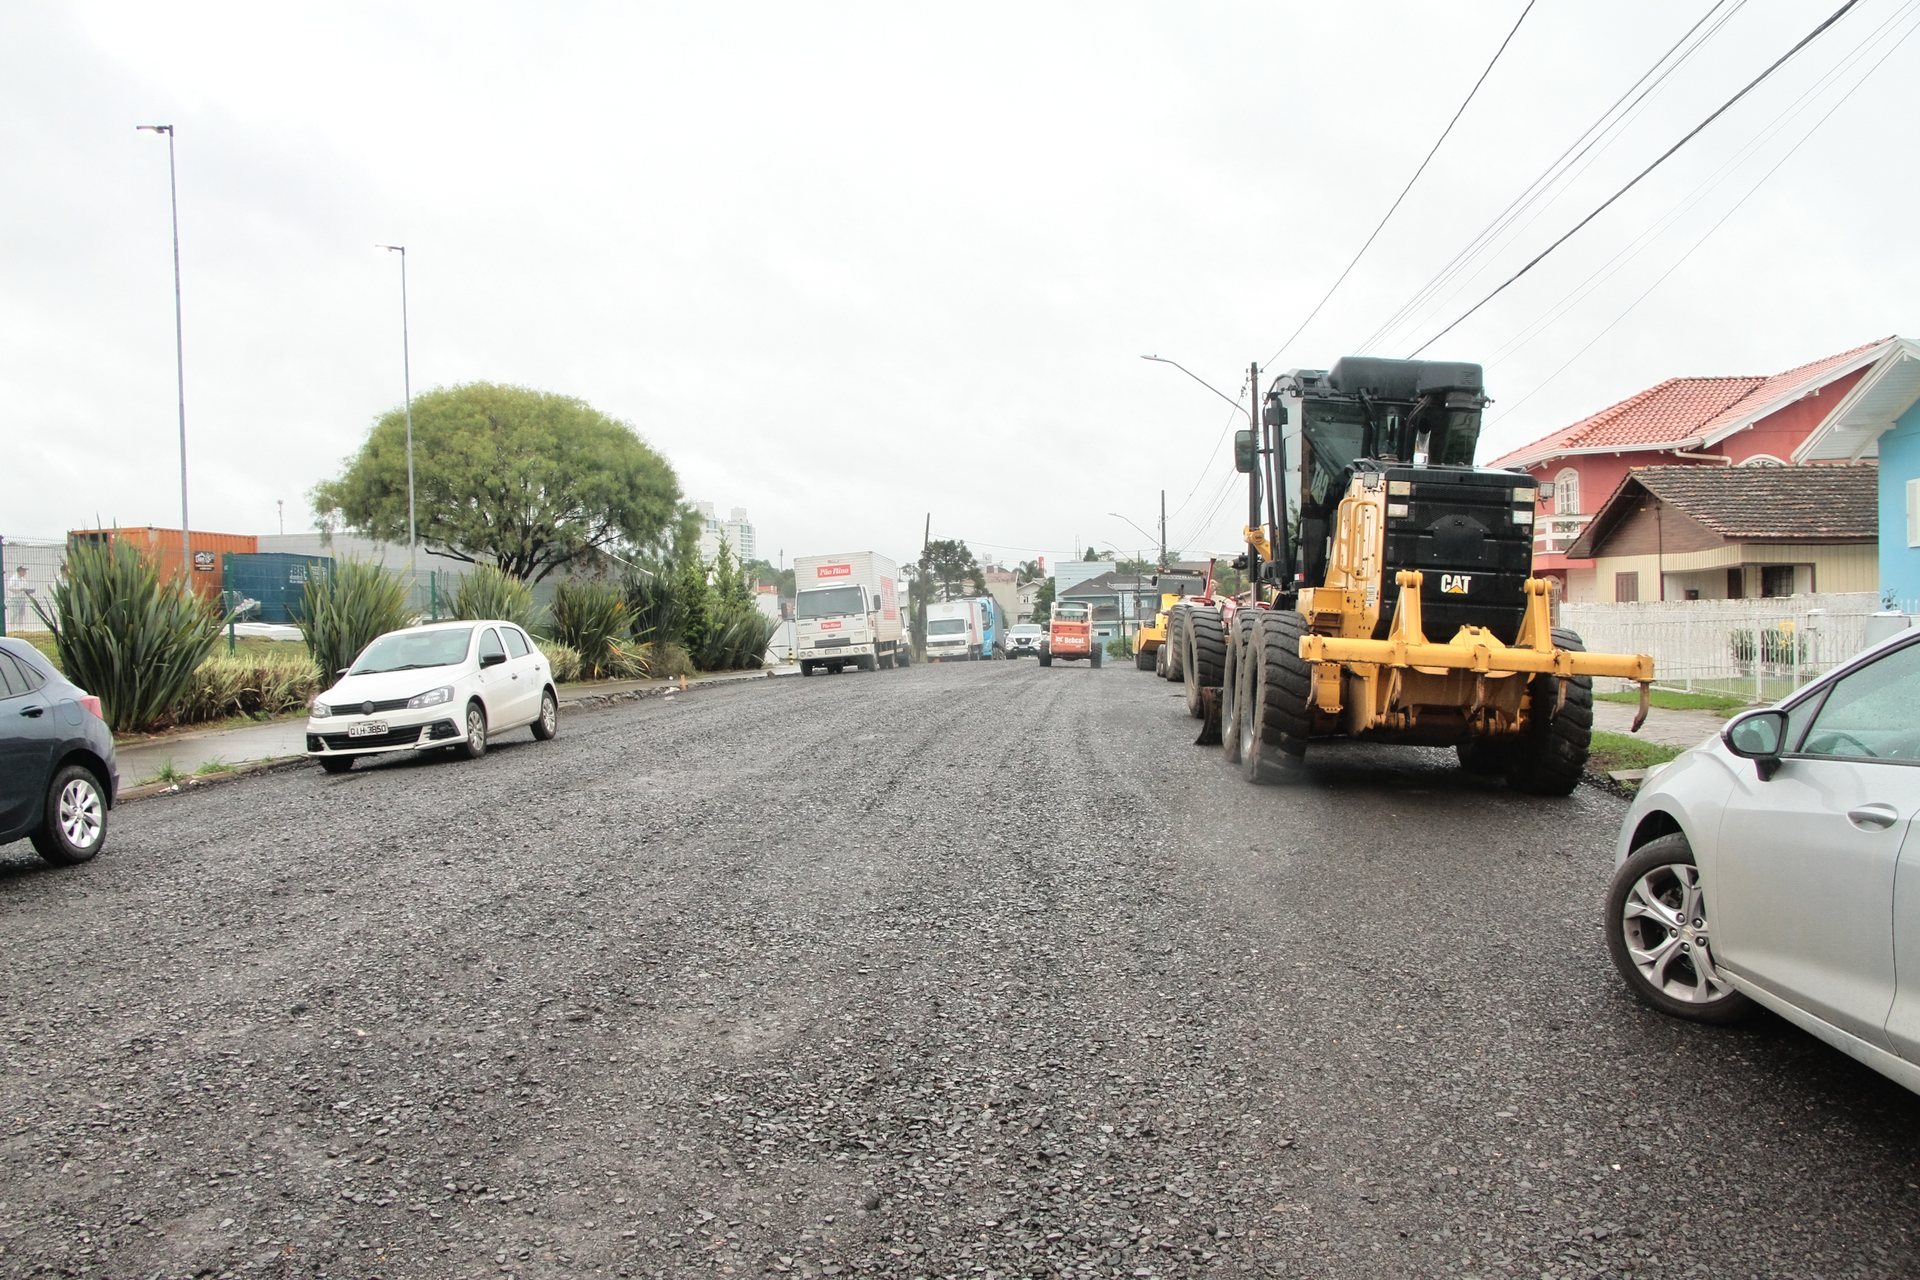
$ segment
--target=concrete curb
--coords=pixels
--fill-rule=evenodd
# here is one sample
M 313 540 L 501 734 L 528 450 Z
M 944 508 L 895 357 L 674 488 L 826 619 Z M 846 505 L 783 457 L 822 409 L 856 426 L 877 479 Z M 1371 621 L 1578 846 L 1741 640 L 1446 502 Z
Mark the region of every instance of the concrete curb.
M 171 782 L 153 782 L 123 788 L 116 797 L 116 806 L 127 802 L 188 793 L 212 785 L 283 767 L 308 764 L 308 756 L 300 754 L 277 756 L 234 763 L 231 767 L 212 773 L 191 775 Z M 666 682 L 606 692 L 565 692 L 559 696 L 562 707 L 607 707 L 623 703 L 675 695 L 697 689 L 769 679 L 773 673 L 767 670 L 687 680 L 683 683 Z M 182 735 L 201 738 L 217 737 L 217 731 L 196 735 Z
M 238 763 L 217 772 L 193 775 L 171 782 L 153 782 L 121 789 L 116 798 L 116 806 L 130 801 L 148 799 L 156 796 L 180 794 L 292 764 L 305 762 L 306 756 L 296 755 L 269 758 Z

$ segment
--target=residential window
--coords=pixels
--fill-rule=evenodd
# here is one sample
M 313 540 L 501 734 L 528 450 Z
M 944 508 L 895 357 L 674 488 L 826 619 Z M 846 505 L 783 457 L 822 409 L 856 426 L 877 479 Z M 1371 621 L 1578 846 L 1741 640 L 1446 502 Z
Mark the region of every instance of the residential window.
M 1554 514 L 1579 514 L 1581 510 L 1580 501 L 1580 479 L 1578 471 L 1572 468 L 1564 468 L 1556 475 L 1554 481 Z
M 1614 598 L 1616 602 L 1638 602 L 1639 573 L 1635 572 L 1615 573 L 1614 590 Z
M 1907 525 L 1907 546 L 1912 547 L 1920 547 L 1920 478 L 1906 481 Z
M 1795 565 L 1766 565 L 1761 567 L 1761 595 L 1767 598 L 1786 597 L 1794 594 L 1795 586 Z
M 1738 567 L 1727 569 L 1727 585 L 1726 598 L 1732 600 L 1744 598 L 1744 570 Z

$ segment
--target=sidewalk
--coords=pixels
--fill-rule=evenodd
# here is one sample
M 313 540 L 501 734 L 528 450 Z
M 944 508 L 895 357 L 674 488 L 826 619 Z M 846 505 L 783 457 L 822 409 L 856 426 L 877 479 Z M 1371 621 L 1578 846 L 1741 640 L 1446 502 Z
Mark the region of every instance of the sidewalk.
M 168 766 L 183 779 L 195 777 L 205 765 L 252 766 L 304 756 L 306 716 L 299 715 L 285 719 L 222 729 L 180 732 L 149 741 L 116 745 L 116 754 L 123 794 L 159 775 Z M 651 679 L 564 685 L 557 690 L 561 707 L 588 707 L 681 692 L 679 680 Z M 687 680 L 687 689 L 770 677 L 781 672 L 780 668 L 703 675 Z
M 1631 736 L 1643 741 L 1683 748 L 1695 746 L 1719 732 L 1728 717 L 1710 711 L 1692 710 L 1672 710 L 1652 707 L 1639 733 Z M 1593 705 L 1595 730 L 1626 735 L 1638 710 L 1637 702 L 1617 702 L 1596 700 Z

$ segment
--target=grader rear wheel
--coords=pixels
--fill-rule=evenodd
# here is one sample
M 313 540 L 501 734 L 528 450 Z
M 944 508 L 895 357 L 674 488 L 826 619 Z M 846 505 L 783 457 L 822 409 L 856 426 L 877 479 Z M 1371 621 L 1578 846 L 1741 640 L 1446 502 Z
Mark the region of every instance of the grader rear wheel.
M 1184 633 L 1184 655 L 1182 665 L 1186 705 L 1192 718 L 1203 718 L 1205 714 L 1203 690 L 1220 688 L 1226 652 L 1220 612 L 1216 607 L 1196 605 L 1190 608 Z
M 1222 743 L 1228 762 L 1238 764 L 1241 759 L 1240 731 L 1249 696 L 1242 690 L 1246 675 L 1251 666 L 1252 633 L 1260 613 L 1249 608 L 1240 610 L 1236 615 L 1228 645 L 1221 688 L 1222 718 Z
M 1249 697 L 1240 724 L 1240 761 L 1243 773 L 1252 783 L 1267 784 L 1291 781 L 1300 777 L 1311 724 L 1311 686 L 1309 665 L 1299 656 L 1299 641 L 1305 633 L 1305 620 L 1298 613 L 1276 610 L 1259 613 L 1249 640 L 1251 661 L 1242 688 Z
M 1181 604 L 1175 606 L 1169 615 L 1167 636 L 1163 646 L 1167 654 L 1164 676 L 1171 681 L 1180 681 L 1184 678 L 1182 667 L 1187 621 L 1192 606 Z

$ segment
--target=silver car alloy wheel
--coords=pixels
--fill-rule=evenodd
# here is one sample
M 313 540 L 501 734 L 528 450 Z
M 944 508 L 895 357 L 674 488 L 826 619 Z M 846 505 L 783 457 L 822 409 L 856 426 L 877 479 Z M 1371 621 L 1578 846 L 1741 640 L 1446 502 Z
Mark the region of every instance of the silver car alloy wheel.
M 1648 987 L 1682 1003 L 1707 1003 L 1727 997 L 1733 990 L 1715 970 L 1709 946 L 1709 925 L 1697 867 L 1686 864 L 1667 864 L 1654 867 L 1636 881 L 1626 895 L 1619 923 L 1630 959 Z
M 470 749 L 476 753 L 483 749 L 486 743 L 486 734 L 484 717 L 478 706 L 469 706 L 467 713 L 467 742 Z
M 57 804 L 57 820 L 68 843 L 76 849 L 87 850 L 99 840 L 103 826 L 101 797 L 96 786 L 85 778 L 73 778 L 62 789 Z
M 544 731 L 550 736 L 554 734 L 557 724 L 557 704 L 550 695 L 543 695 L 541 711 L 541 720 Z

